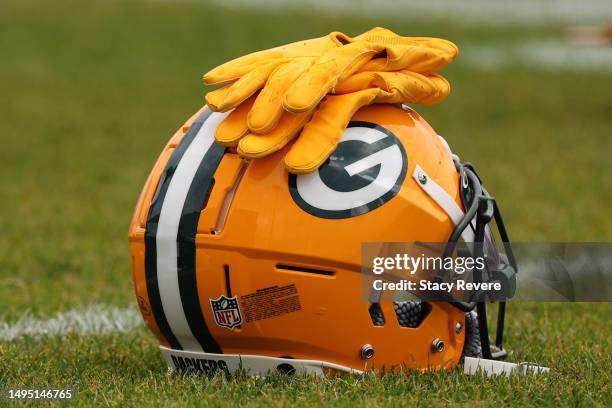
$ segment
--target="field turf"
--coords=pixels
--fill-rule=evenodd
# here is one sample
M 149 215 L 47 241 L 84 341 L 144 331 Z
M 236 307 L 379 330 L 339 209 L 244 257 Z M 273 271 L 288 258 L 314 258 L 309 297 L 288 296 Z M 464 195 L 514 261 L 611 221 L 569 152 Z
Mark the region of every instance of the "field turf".
M 96 305 L 135 309 L 126 231 L 138 194 L 157 155 L 173 131 L 204 102 L 200 74 L 219 63 L 251 51 L 339 30 L 354 34 L 380 24 L 407 35 L 441 36 L 454 40 L 464 51 L 476 46 L 504 47 L 535 39 L 562 37 L 562 25 L 503 26 L 466 24 L 457 19 L 411 22 L 302 12 L 233 10 L 197 2 L 107 0 L 103 2 L 4 0 L 0 6 L 0 245 L 0 321 L 9 326 L 27 318 L 45 319 L 64 311 Z M 377 406 L 512 405 L 559 406 L 612 406 L 612 304 L 511 303 L 508 308 L 507 347 L 513 351 L 510 361 L 535 361 L 551 367 L 550 375 L 539 377 L 488 378 L 464 376 L 461 372 L 353 377 L 315 380 L 277 375 L 264 379 L 168 375 L 154 338 L 143 326 L 124 332 L 93 335 L 26 336 L 0 341 L 0 388 L 72 387 L 79 406 L 199 406 L 254 405 L 316 406 L 322 404 Z M 500 204 L 514 241 L 612 241 L 612 186 L 610 154 L 612 150 L 612 71 L 548 70 L 519 63 L 493 68 L 462 63 L 460 59 L 444 71 L 453 85 L 453 94 L 442 104 L 418 109 L 463 159 L 474 162 Z

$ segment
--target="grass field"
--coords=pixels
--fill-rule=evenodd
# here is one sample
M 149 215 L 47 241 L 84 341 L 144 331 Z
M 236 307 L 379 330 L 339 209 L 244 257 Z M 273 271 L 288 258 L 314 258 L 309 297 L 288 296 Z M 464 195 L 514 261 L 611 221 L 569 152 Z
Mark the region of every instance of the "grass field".
M 47 319 L 60 312 L 100 305 L 135 311 L 126 230 L 139 192 L 155 159 L 172 132 L 202 104 L 204 89 L 199 78 L 209 67 L 250 51 L 338 30 L 354 33 L 382 24 L 404 34 L 441 36 L 453 39 L 469 55 L 470 48 L 485 46 L 500 49 L 532 40 L 561 38 L 563 26 L 552 24 L 521 27 L 465 24 L 453 18 L 413 22 L 299 12 L 232 10 L 195 2 L 133 1 L 108 0 L 104 2 L 4 0 L 0 6 L 0 138 L 0 214 L 0 323 L 9 326 L 25 318 Z M 536 361 L 552 368 L 549 376 L 485 379 L 455 372 L 315 380 L 274 376 L 264 380 L 168 376 L 153 336 L 142 325 L 120 332 L 19 337 L 9 340 L 0 337 L 0 387 L 73 387 L 78 405 L 143 406 L 194 405 L 317 405 L 325 403 L 373 406 L 440 406 L 457 402 L 467 405 L 612 406 L 612 304 L 510 304 L 506 343 L 513 361 Z M 517 241 L 612 241 L 612 186 L 610 154 L 612 150 L 612 70 L 540 69 L 520 62 L 494 67 L 459 61 L 444 71 L 455 88 L 449 100 L 437 106 L 418 109 L 462 158 L 475 163 L 501 205 L 512 238 Z

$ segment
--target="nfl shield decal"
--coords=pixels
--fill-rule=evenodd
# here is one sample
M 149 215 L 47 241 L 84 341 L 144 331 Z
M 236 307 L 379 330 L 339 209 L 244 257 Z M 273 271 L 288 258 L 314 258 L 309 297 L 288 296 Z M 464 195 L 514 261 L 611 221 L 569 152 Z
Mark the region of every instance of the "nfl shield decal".
M 229 298 L 222 294 L 218 299 L 209 299 L 215 320 L 215 321 L 218 326 L 225 327 L 229 329 L 239 326 L 242 322 L 242 317 L 241 315 L 237 296 Z

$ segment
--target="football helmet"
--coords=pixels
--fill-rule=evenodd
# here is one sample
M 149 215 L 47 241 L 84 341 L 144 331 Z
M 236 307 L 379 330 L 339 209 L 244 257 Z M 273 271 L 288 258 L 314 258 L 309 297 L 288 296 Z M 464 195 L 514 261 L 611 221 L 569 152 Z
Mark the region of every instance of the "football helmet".
M 517 270 L 498 208 L 471 166 L 461 164 L 445 142 L 416 111 L 399 105 L 379 104 L 360 109 L 352 119 L 334 153 L 320 169 L 309 174 L 289 175 L 282 160 L 287 148 L 266 158 L 248 161 L 215 142 L 215 129 L 227 115 L 202 108 L 173 135 L 155 164 L 141 193 L 129 230 L 132 258 L 132 276 L 142 317 L 161 343 L 161 350 L 170 368 L 205 372 L 245 370 L 256 375 L 273 370 L 321 373 L 442 369 L 453 368 L 465 356 L 503 357 L 502 345 L 505 304 L 499 304 L 496 346 L 490 346 L 484 302 L 380 301 L 363 299 L 360 250 L 363 242 L 447 242 L 447 253 L 452 254 L 462 235 L 466 241 L 485 242 L 491 237 L 488 221 L 495 220 L 507 253 L 497 257 L 498 263 Z

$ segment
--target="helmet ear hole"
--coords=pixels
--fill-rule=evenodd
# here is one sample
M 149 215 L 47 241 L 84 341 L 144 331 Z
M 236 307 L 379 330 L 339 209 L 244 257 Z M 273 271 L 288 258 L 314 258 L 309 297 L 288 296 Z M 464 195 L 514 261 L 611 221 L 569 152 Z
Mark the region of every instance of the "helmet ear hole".
M 276 367 L 277 371 L 284 374 L 291 375 L 295 374 L 295 368 L 290 364 L 286 363 L 282 363 Z
M 400 327 L 417 328 L 425 319 L 431 310 L 431 306 L 425 302 L 417 301 L 396 301 L 393 303 L 396 316 Z

